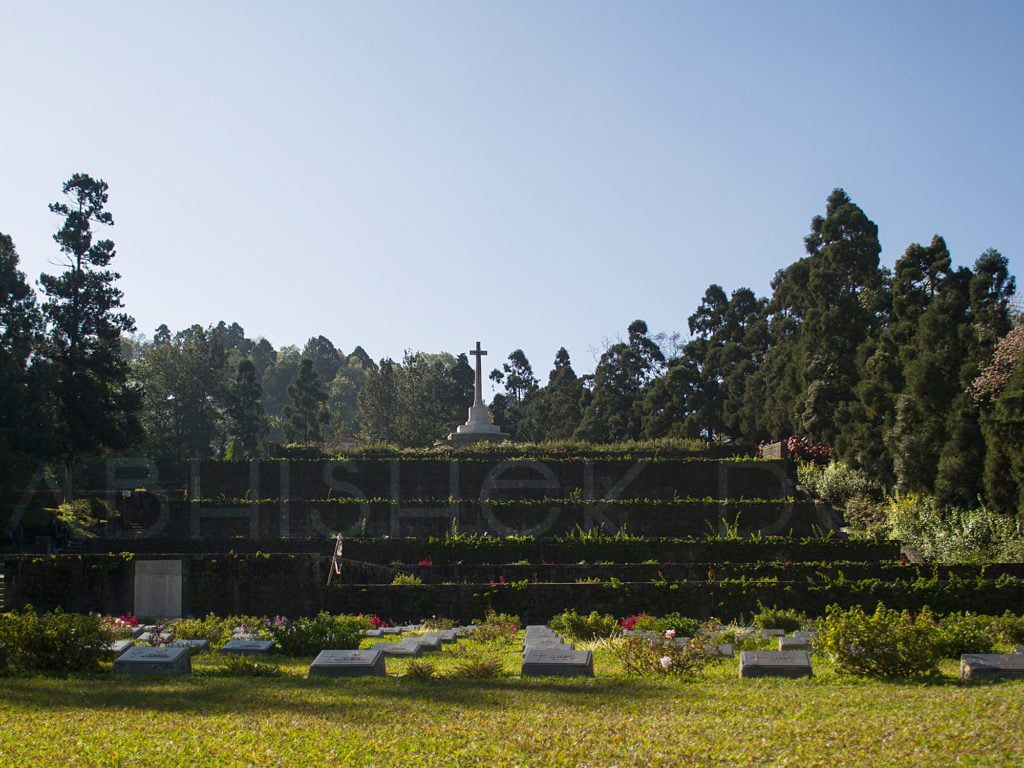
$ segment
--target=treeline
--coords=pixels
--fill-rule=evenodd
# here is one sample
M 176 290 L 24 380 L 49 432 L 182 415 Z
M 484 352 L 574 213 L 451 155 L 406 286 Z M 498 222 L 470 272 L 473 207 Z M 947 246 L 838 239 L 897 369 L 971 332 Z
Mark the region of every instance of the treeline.
M 625 338 L 606 347 L 592 375 L 577 375 L 565 348 L 559 350 L 543 384 L 522 350 L 515 350 L 490 376 L 498 392 L 490 406 L 495 420 L 518 441 L 582 439 L 594 443 L 667 437 L 748 444 L 793 435 L 830 444 L 834 456 L 875 476 L 886 488 L 933 493 L 946 503 L 974 506 L 981 499 L 1006 512 L 1019 509 L 1024 473 L 1024 346 L 1012 309 L 1015 283 L 1004 257 L 989 249 L 970 267 L 956 267 L 941 236 L 926 245 L 911 244 L 890 271 L 880 265 L 877 226 L 842 190 L 830 194 L 824 214 L 813 217 L 803 257 L 775 274 L 770 297 L 711 285 L 688 321 L 689 338 L 682 345 L 651 335 L 642 319 L 629 324 Z M 67 464 L 111 450 L 140 450 L 168 467 L 181 467 L 192 457 L 251 454 L 270 441 L 339 448 L 351 440 L 429 447 L 463 421 L 473 397 L 473 373 L 465 355 L 407 352 L 402 361 L 375 360 L 358 344 L 346 353 L 325 336 L 312 337 L 302 349 L 249 338 L 237 323 L 172 331 L 161 325 L 150 340 L 132 335 L 135 323 L 122 312 L 116 273 L 109 270 L 114 243 L 93 238 L 92 228 L 111 225 L 104 183 L 78 174 L 65 185 L 66 200 L 51 207 L 66 219 L 55 238 L 66 259 L 64 274 L 41 277 L 43 297 L 37 297 L 22 274 L 11 238 L 0 237 L 0 458 L 8 469 L 51 461 Z

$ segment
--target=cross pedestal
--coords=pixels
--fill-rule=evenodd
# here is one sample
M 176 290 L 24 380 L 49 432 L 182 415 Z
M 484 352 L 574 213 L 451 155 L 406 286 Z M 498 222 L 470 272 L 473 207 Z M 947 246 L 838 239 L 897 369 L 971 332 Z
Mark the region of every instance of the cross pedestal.
M 481 349 L 481 344 L 477 340 L 475 349 L 468 353 L 475 357 L 475 380 L 474 403 L 469 409 L 467 422 L 457 428 L 456 432 L 449 434 L 446 442 L 455 447 L 481 441 L 489 441 L 498 442 L 511 439 L 509 435 L 501 431 L 500 427 L 491 423 L 488 410 L 483 400 L 482 357 L 488 353 Z

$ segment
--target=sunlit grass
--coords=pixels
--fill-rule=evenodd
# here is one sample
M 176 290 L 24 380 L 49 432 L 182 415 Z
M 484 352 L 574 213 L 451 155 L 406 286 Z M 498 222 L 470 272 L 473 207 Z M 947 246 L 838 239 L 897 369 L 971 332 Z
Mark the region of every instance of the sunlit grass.
M 108 674 L 66 678 L 11 676 L 0 679 L 0 765 L 131 765 L 144 761 L 161 765 L 347 765 L 380 766 L 445 764 L 502 766 L 683 765 L 727 765 L 874 766 L 1019 765 L 1024 751 L 1024 681 L 965 685 L 956 681 L 956 662 L 944 662 L 942 681 L 904 684 L 859 680 L 839 675 L 824 661 L 815 659 L 815 677 L 809 680 L 739 680 L 736 659 L 716 661 L 694 680 L 632 678 L 622 675 L 611 652 L 595 644 L 595 679 L 519 680 L 520 648 L 463 641 L 428 657 L 442 676 L 470 658 L 500 658 L 502 677 L 480 680 L 403 678 L 408 660 L 387 660 L 388 679 L 306 679 L 309 659 L 275 659 L 281 675 L 272 678 L 225 676 L 218 656 L 197 657 L 192 678 L 151 679 L 116 678 Z

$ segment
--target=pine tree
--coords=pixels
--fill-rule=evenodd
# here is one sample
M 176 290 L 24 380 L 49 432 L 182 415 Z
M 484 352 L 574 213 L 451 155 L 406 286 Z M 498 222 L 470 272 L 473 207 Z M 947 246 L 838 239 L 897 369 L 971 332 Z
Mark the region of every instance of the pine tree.
M 327 395 L 310 359 L 302 358 L 298 373 L 287 389 L 292 402 L 284 408 L 285 421 L 284 426 L 286 438 L 293 442 L 300 442 L 305 445 L 318 444 L 322 441 L 322 430 L 329 420 L 325 406 Z
M 141 401 L 140 393 L 129 384 L 129 369 L 121 350 L 122 334 L 134 331 L 134 320 L 122 311 L 122 292 L 114 285 L 120 275 L 107 269 L 116 254 L 111 240 L 93 240 L 93 225 L 113 225 L 112 215 L 104 209 L 108 200 L 108 184 L 77 173 L 61 187 L 68 200 L 51 204 L 49 210 L 64 217 L 63 225 L 54 237 L 64 258 L 65 271 L 58 275 L 42 275 L 40 281 L 47 298 L 42 309 L 50 327 L 45 353 L 54 373 L 53 395 L 55 424 L 65 468 L 65 497 L 73 497 L 71 469 L 77 458 L 130 446 L 141 438 L 141 429 L 137 416 Z
M 262 390 L 257 378 L 254 363 L 249 359 L 244 359 L 239 362 L 235 379 L 227 392 L 226 414 L 229 430 L 242 444 L 246 451 L 250 452 L 256 448 L 266 427 L 264 414 L 261 401 Z

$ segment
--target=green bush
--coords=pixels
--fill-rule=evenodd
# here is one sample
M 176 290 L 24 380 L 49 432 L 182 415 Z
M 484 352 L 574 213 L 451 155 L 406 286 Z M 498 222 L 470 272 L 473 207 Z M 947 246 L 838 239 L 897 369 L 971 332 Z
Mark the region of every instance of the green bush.
M 1024 644 L 1024 617 L 1018 616 L 1007 610 L 1000 616 L 994 617 L 992 621 L 991 630 L 995 639 L 999 642 L 1013 645 Z
M 579 614 L 571 608 L 555 616 L 550 620 L 549 624 L 552 629 L 575 640 L 584 641 L 607 638 L 616 633 L 619 627 L 618 621 L 611 615 L 598 613 L 594 610 L 588 615 Z
M 362 630 L 370 628 L 369 619 L 363 616 L 341 615 L 331 615 L 324 611 L 313 617 L 305 617 L 274 623 L 273 636 L 284 654 L 298 656 L 314 655 L 325 649 L 357 649 L 360 643 Z
M 646 614 L 638 616 L 634 627 L 635 631 L 651 631 L 662 634 L 667 630 L 675 630 L 678 636 L 694 637 L 701 627 L 701 622 L 695 618 L 685 617 L 678 613 L 670 613 L 660 617 Z
M 784 609 L 759 605 L 759 611 L 753 615 L 753 624 L 758 629 L 779 629 L 784 630 L 788 633 L 802 629 L 807 623 L 807 617 L 803 612 L 796 609 Z
M 175 620 L 171 625 L 171 630 L 176 638 L 209 640 L 212 649 L 217 650 L 230 639 L 233 630 L 243 624 L 247 626 L 253 623 L 251 618 L 249 622 L 243 621 L 244 617 L 229 617 L 221 618 L 212 613 L 203 618 L 190 618 Z
M 104 619 L 100 615 L 64 613 L 60 610 L 39 614 L 30 605 L 23 612 L 0 614 L 0 644 L 5 644 L 11 666 L 21 669 L 64 673 L 95 670 L 106 653 L 106 648 L 113 638 Z
M 839 670 L 861 676 L 892 679 L 915 678 L 935 674 L 941 654 L 938 629 L 930 610 L 924 607 L 917 616 L 889 609 L 879 602 L 874 614 L 867 614 L 859 606 L 846 609 L 833 605 L 828 607 L 826 617 L 819 625 L 819 632 L 815 640 L 815 647 L 829 657 Z
M 423 584 L 422 580 L 420 577 L 410 574 L 399 573 L 401 574 L 396 574 L 391 583 L 392 586 L 419 586 Z
M 936 498 L 926 495 L 908 494 L 890 499 L 888 505 L 888 521 L 892 537 L 912 546 L 928 561 L 948 563 L 1024 562 L 1024 539 L 1018 530 L 1014 519 L 984 508 L 968 510 L 957 507 L 943 507 Z
M 939 624 L 938 633 L 940 652 L 943 657 L 958 659 L 963 653 L 991 653 L 994 647 L 995 641 L 992 630 L 993 617 L 967 613 L 953 613 L 944 617 Z

